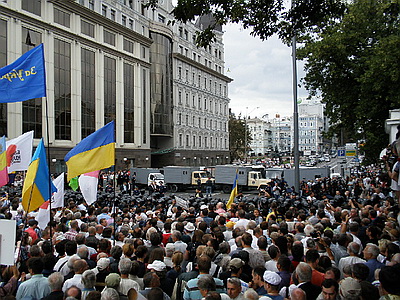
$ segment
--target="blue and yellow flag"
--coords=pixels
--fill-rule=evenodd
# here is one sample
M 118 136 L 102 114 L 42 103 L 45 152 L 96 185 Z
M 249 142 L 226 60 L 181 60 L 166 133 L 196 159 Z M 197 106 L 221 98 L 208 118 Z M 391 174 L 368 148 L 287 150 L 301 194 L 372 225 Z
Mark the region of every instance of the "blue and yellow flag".
M 26 212 L 30 212 L 40 207 L 43 203 L 51 198 L 52 194 L 56 192 L 57 190 L 52 181 L 49 174 L 49 171 L 46 159 L 46 154 L 43 139 L 41 139 L 37 148 L 33 156 L 30 164 L 27 171 L 26 176 L 23 187 L 22 196 L 22 203 L 23 207 Z
M 235 198 L 238 194 L 238 170 L 236 170 L 236 174 L 234 183 L 233 184 L 232 190 L 230 196 L 230 197 L 226 205 L 226 208 L 229 209 L 234 201 Z
M 68 168 L 67 177 L 67 181 L 69 181 L 73 178 L 79 175 L 103 169 L 108 168 L 115 164 L 115 147 L 114 124 L 114 120 L 88 136 L 84 139 L 66 155 L 64 159 Z
M 40 45 L 27 52 L 12 63 L 0 69 L 0 103 L 6 103 L 23 101 L 35 98 L 46 97 L 46 86 L 45 65 L 43 44 Z

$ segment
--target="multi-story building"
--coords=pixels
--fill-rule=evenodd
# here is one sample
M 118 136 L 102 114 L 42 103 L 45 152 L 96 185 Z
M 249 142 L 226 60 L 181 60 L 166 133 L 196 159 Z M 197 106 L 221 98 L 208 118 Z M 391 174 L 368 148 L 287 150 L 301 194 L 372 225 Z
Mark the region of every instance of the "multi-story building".
M 206 165 L 206 158 L 228 157 L 228 84 L 231 80 L 224 75 L 222 31 L 217 31 L 217 42 L 206 49 L 197 49 L 193 38 L 198 27 L 194 24 L 181 24 L 169 25 L 170 13 L 173 7 L 171 1 L 161 1 L 157 9 L 148 9 L 141 1 L 125 0 L 46 0 L 0 1 L 0 67 L 9 64 L 21 55 L 40 43 L 44 43 L 47 78 L 47 98 L 37 99 L 0 105 L 0 134 L 12 138 L 34 129 L 35 145 L 42 136 L 50 146 L 49 150 L 53 163 L 52 170 L 62 171 L 64 167 L 63 156 L 83 138 L 112 120 L 116 121 L 116 164 L 118 168 L 125 165 L 146 166 L 161 164 L 181 164 L 198 159 Z
M 273 137 L 273 133 L 271 128 L 271 124 L 268 118 L 259 118 L 255 117 L 257 118 L 252 118 L 247 120 L 247 125 L 250 132 L 251 139 L 250 146 L 251 150 L 249 154 L 251 156 L 262 156 L 267 155 L 274 150 Z
M 322 153 L 326 151 L 327 145 L 324 144 L 323 132 L 327 129 L 327 122 L 324 116 L 324 106 L 318 99 L 314 98 L 310 100 L 305 99 L 298 105 L 299 109 L 299 150 L 303 152 L 306 151 L 311 151 L 312 154 Z
M 284 155 L 289 155 L 292 153 L 293 143 L 293 124 L 292 117 L 281 116 L 277 113 L 276 117 L 271 120 L 273 140 L 274 145 L 273 146 L 274 151 L 278 151 L 280 153 Z

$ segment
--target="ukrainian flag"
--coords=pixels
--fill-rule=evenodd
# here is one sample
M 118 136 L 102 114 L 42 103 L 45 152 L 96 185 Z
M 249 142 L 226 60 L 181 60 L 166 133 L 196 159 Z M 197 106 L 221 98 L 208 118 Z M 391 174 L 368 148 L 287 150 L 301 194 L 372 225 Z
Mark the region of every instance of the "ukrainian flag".
M 226 208 L 229 209 L 234 201 L 235 198 L 238 194 L 238 170 L 236 170 L 236 172 L 235 181 L 234 181 L 230 197 L 226 205 Z
M 46 158 L 46 154 L 43 139 L 41 139 L 39 144 L 33 156 L 30 164 L 27 171 L 26 176 L 23 187 L 22 196 L 22 203 L 23 207 L 26 212 L 30 212 L 35 210 L 41 206 L 44 202 L 50 199 L 53 193 L 57 191 L 56 187 L 54 185 L 51 180 L 47 163 Z
M 108 168 L 115 164 L 115 147 L 114 124 L 114 120 L 85 138 L 64 157 L 68 169 L 67 176 L 67 181 L 69 181 L 73 178 L 79 175 L 103 169 Z

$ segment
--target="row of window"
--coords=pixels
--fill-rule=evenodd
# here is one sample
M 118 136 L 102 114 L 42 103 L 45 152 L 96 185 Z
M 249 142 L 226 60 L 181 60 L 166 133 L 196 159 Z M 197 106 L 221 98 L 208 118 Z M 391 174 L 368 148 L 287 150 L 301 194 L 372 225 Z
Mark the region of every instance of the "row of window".
M 226 122 L 219 121 L 215 120 L 208 120 L 205 116 L 205 118 L 200 117 L 192 116 L 190 121 L 190 117 L 188 114 L 184 115 L 181 114 L 183 113 L 178 113 L 177 116 L 177 125 L 195 126 L 195 127 L 213 130 L 218 130 L 226 132 L 227 129 Z
M 203 100 L 201 96 L 192 95 L 191 99 L 190 96 L 188 92 L 185 93 L 185 97 L 183 100 L 183 93 L 182 91 L 178 91 L 178 105 L 195 108 L 195 109 L 202 110 L 207 110 L 211 112 L 211 113 L 215 112 L 217 114 L 219 113 L 225 115 L 227 114 L 227 104 L 225 104 L 214 102 L 214 104 L 213 105 L 213 100 L 209 100 L 205 98 Z
M 179 37 L 184 39 L 187 41 L 189 41 L 189 34 L 188 30 L 183 28 L 184 27 L 179 27 L 178 29 Z M 214 56 L 219 59 L 222 59 L 222 53 L 220 49 L 214 48 Z M 213 47 L 210 45 L 208 45 L 205 49 L 208 53 L 212 54 L 213 50 L 212 52 Z M 192 40 L 193 44 L 196 44 L 196 33 L 193 33 L 192 36 Z
M 209 60 L 206 58 L 204 58 L 204 65 L 209 68 L 212 69 L 214 69 L 216 72 L 222 73 L 222 68 L 220 65 L 216 64 L 214 64 L 214 68 L 213 68 L 213 64 L 211 60 Z M 189 57 L 189 49 L 185 47 L 185 48 L 181 45 L 179 45 L 179 53 L 187 57 Z M 199 63 L 203 63 L 201 61 L 202 58 L 201 55 L 194 52 L 193 53 L 193 60 Z
M 96 69 L 95 50 L 81 48 L 81 117 L 81 134 L 83 138 L 95 131 L 95 101 L 96 97 L 95 92 L 97 83 L 104 85 L 104 124 L 116 118 L 116 58 L 104 56 L 104 78 L 102 83 L 95 79 Z M 74 58 L 71 49 L 71 43 L 61 38 L 54 38 L 54 45 L 54 117 L 55 139 L 60 140 L 71 140 L 71 112 L 72 74 L 71 69 Z M 134 66 L 124 62 L 123 76 L 124 80 L 124 143 L 134 143 Z M 35 138 L 42 138 L 42 99 L 32 99 L 22 103 L 23 132 L 34 130 Z M 7 22 L 0 19 L 0 67 L 7 64 Z M 0 105 L 0 130 L 2 134 L 7 134 L 7 105 Z M 22 27 L 22 41 L 21 48 L 23 54 L 33 47 L 26 44 L 25 39 L 28 33 L 28 28 Z M 39 44 L 42 40 L 42 33 L 29 30 L 30 38 Z
M 208 79 L 207 76 L 202 77 L 201 74 L 197 74 L 197 76 L 196 77 L 196 72 L 193 71 L 190 78 L 188 69 L 185 70 L 185 76 L 183 76 L 182 67 L 180 66 L 179 65 L 178 70 L 177 79 L 183 81 L 188 84 L 192 84 L 194 86 L 199 88 L 203 88 L 209 91 L 214 93 L 225 97 L 227 95 L 226 92 L 226 85 L 212 80 L 213 79 Z
M 200 136 L 196 137 L 194 134 L 191 138 L 189 134 L 185 134 L 185 145 L 183 142 L 183 135 L 184 134 L 180 133 L 178 139 L 178 146 L 181 147 L 191 147 L 195 148 L 196 147 L 200 148 L 221 149 L 228 149 L 228 142 L 227 138 L 209 137 L 205 136 L 205 137 Z

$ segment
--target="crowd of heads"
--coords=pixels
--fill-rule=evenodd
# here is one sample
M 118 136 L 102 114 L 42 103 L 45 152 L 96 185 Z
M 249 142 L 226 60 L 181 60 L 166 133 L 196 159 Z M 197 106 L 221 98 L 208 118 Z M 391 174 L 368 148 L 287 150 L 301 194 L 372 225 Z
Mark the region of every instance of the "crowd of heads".
M 391 186 L 391 178 L 372 171 L 354 174 L 345 178 L 323 178 L 302 182 L 300 193 L 294 193 L 282 178 L 274 180 L 257 195 L 239 195 L 228 210 L 224 201 L 215 196 L 199 197 L 195 195 L 186 199 L 166 192 L 138 190 L 127 172 L 122 171 L 115 174 L 101 173 L 98 199 L 92 206 L 87 206 L 81 194 L 70 190 L 65 192 L 65 207 L 52 209 L 51 221 L 41 229 L 36 219 L 38 212 L 24 213 L 20 203 L 20 186 L 9 187 L 2 201 L 1 218 L 15 220 L 17 225 L 17 234 L 15 252 L 16 263 L 12 266 L 2 266 L 0 297 L 7 299 L 50 299 L 56 297 L 60 299 L 314 299 L 378 299 L 382 296 L 400 297 L 400 250 L 397 193 Z M 116 179 L 119 184 L 109 184 Z

